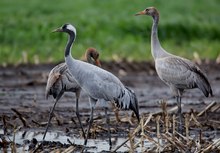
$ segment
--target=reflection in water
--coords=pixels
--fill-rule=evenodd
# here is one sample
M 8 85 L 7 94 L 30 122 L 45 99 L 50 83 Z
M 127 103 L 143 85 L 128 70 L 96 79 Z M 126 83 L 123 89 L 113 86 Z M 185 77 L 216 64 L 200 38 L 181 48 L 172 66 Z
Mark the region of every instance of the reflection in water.
M 28 152 L 29 145 L 30 144 L 26 142 L 30 142 L 33 138 L 37 139 L 37 141 L 42 141 L 43 136 L 43 132 L 41 132 L 32 130 L 30 131 L 19 131 L 15 133 L 15 140 L 16 144 L 20 144 L 21 147 L 17 147 L 17 152 L 24 152 L 24 151 Z M 68 139 L 73 143 L 79 145 L 83 145 L 84 141 L 84 139 L 72 136 L 66 136 L 63 132 L 59 131 L 55 131 L 51 132 L 48 132 L 45 138 L 46 141 L 55 141 L 59 142 L 63 144 L 69 144 Z M 89 139 L 87 144 L 88 148 L 87 148 L 83 151 L 94 152 L 109 151 L 109 147 L 108 140 L 107 138 L 102 140 L 98 139 Z M 113 144 L 115 144 L 115 147 L 123 143 L 126 139 L 127 138 L 112 138 Z M 128 148 L 124 146 L 122 146 L 118 151 L 124 152 L 129 150 L 128 149 Z M 11 135 L 6 138 L 8 141 L 13 140 L 13 135 Z M 3 130 L 0 130 L 0 134 L 3 135 Z
M 34 138 L 39 142 L 41 142 L 43 137 L 43 131 L 39 132 L 41 130 L 30 130 L 28 131 L 17 131 L 15 134 L 15 143 L 20 145 L 15 146 L 17 147 L 17 152 L 28 152 L 29 147 L 30 145 L 30 141 Z M 84 139 L 82 139 L 76 136 L 77 135 L 66 136 L 63 132 L 59 131 L 55 131 L 51 132 L 48 132 L 45 138 L 46 141 L 61 142 L 59 143 L 66 144 L 70 144 L 68 140 L 74 144 L 79 145 L 83 145 L 84 141 Z M 101 139 L 89 139 L 87 145 L 86 149 L 83 151 L 88 152 L 98 152 L 109 151 L 108 137 Z M 111 151 L 122 144 L 128 138 L 114 137 L 112 139 L 113 145 L 113 149 L 112 147 Z M 213 137 L 213 142 L 218 141 L 220 135 L 219 133 L 215 131 L 210 132 L 207 131 L 202 134 L 208 133 L 207 134 L 208 136 L 212 135 Z M 142 152 L 140 151 L 144 148 L 148 148 L 152 147 L 153 143 L 149 142 L 145 140 L 144 142 L 143 140 L 143 148 L 142 147 L 135 148 L 137 152 Z M 128 142 L 117 150 L 117 152 L 128 152 L 129 150 L 129 145 L 130 147 L 129 140 Z M 5 137 L 8 142 L 13 141 L 13 135 L 11 135 Z M 2 139 L 3 134 L 3 130 L 0 130 L 0 135 Z M 156 141 L 158 141 L 158 139 L 156 138 L 152 138 Z M 11 151 L 9 147 L 7 152 Z M 2 152 L 3 151 L 1 147 L 0 152 Z M 160 144 L 164 143 L 161 140 Z M 196 135 L 192 136 L 191 134 L 192 137 L 196 137 Z M 194 133 L 196 133 L 195 130 Z

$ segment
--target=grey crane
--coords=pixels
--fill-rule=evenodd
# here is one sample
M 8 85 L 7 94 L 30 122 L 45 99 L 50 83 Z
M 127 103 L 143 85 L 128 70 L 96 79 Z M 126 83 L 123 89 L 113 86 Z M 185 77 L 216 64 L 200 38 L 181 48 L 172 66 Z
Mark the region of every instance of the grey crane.
M 52 116 L 52 114 L 57 103 L 64 93 L 65 92 L 74 92 L 76 97 L 76 115 L 78 119 L 80 125 L 81 131 L 82 129 L 83 136 L 85 139 L 85 134 L 80 118 L 78 107 L 79 98 L 81 90 L 80 86 L 78 85 L 72 76 L 67 67 L 66 63 L 60 63 L 51 70 L 48 77 L 46 88 L 46 99 L 48 99 L 48 95 L 52 95 L 55 100 L 55 102 L 50 112 L 48 121 L 45 132 L 44 133 L 43 139 L 44 141 Z M 95 48 L 88 48 L 86 51 L 85 55 L 87 62 L 88 62 L 97 66 L 101 66 L 98 57 L 99 59 L 99 54 Z
M 96 66 L 87 63 L 73 58 L 71 54 L 71 48 L 74 41 L 76 37 L 76 30 L 74 26 L 70 24 L 65 24 L 59 28 L 54 30 L 54 32 L 63 32 L 68 33 L 69 37 L 65 50 L 65 61 L 70 72 L 76 81 L 85 92 L 89 95 L 89 99 L 91 107 L 91 110 L 89 122 L 86 138 L 83 145 L 86 145 L 89 134 L 90 129 L 93 122 L 93 113 L 97 100 L 106 102 L 110 101 L 114 101 L 119 108 L 126 110 L 133 110 L 138 120 L 140 120 L 139 115 L 139 111 L 137 98 L 135 94 L 132 90 L 127 87 L 125 87 L 122 83 L 116 76 L 109 72 Z M 109 125 L 109 119 L 107 113 L 107 107 L 105 110 L 106 122 L 108 126 L 108 130 L 109 144 L 111 148 L 111 139 Z
M 210 94 L 212 97 L 212 90 L 209 82 L 205 74 L 201 71 L 199 67 L 189 60 L 178 56 L 173 55 L 164 50 L 160 44 L 158 37 L 158 29 L 159 17 L 159 13 L 157 9 L 153 7 L 149 7 L 144 10 L 140 12 L 139 12 L 135 15 L 148 15 L 152 17 L 153 19 L 153 23 L 151 33 L 151 53 L 155 61 L 155 67 L 158 75 L 161 80 L 170 87 L 171 90 L 177 101 L 178 109 L 177 113 L 179 114 L 179 130 L 182 134 L 182 127 L 181 106 L 181 98 L 184 90 L 186 89 L 199 88 L 207 98 Z

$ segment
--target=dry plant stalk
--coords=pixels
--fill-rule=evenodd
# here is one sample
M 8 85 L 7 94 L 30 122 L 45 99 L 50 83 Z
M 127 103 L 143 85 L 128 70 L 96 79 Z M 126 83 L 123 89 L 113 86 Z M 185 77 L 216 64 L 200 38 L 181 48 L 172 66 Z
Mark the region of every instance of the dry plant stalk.
M 146 135 L 144 135 L 145 139 L 149 140 L 151 142 L 155 143 L 157 145 L 161 145 L 159 143 L 152 138 Z
M 47 124 L 47 122 L 42 122 L 40 123 L 34 120 L 31 120 L 31 121 L 39 126 L 46 126 Z M 51 121 L 51 123 L 52 123 L 52 122 Z
M 177 132 L 175 133 L 180 137 L 182 137 L 180 138 L 184 140 L 187 141 L 187 138 L 185 137 L 181 134 Z
M 22 62 L 25 64 L 27 64 L 28 60 L 28 55 L 26 51 L 22 51 Z
M 16 153 L 17 152 L 16 149 L 15 137 L 16 133 L 20 128 L 21 127 L 17 127 L 17 129 L 14 125 L 13 137 L 13 141 L 11 143 L 11 151 L 12 153 Z
M 167 140 L 168 140 L 168 142 L 175 146 L 176 146 L 175 142 L 173 141 L 172 140 L 172 139 L 165 134 L 162 134 L 163 137 Z
M 140 123 L 135 130 L 133 132 L 131 136 L 131 138 L 127 138 L 122 144 L 115 148 L 112 152 L 115 152 L 119 149 L 131 139 L 134 139 L 136 133 L 138 133 L 141 129 L 142 128 Z M 149 114 L 149 115 L 145 123 L 144 124 L 143 128 L 145 128 L 151 119 L 152 118 L 152 114 Z M 135 144 L 134 148 L 138 147 L 137 146 L 140 142 L 136 144 Z
M 15 112 L 18 117 L 21 121 L 24 127 L 29 127 L 27 124 L 27 122 L 25 118 L 21 116 L 23 115 L 17 110 L 13 108 L 10 109 L 14 112 Z
M 165 116 L 167 115 L 167 103 L 164 101 L 162 101 L 161 103 L 161 107 L 163 114 L 162 112 L 163 116 L 163 120 L 165 120 Z
M 168 132 L 169 130 L 169 117 L 168 113 L 165 117 L 165 132 Z
M 8 134 L 7 133 L 7 125 L 6 116 L 4 114 L 2 118 L 3 122 L 3 127 L 4 135 Z
M 211 112 L 216 112 L 219 108 L 220 110 L 220 104 L 217 104 L 211 108 Z
M 203 110 L 197 115 L 197 117 L 201 116 L 215 105 L 216 105 L 216 101 L 214 101 L 211 103 Z
M 169 116 L 167 110 L 167 103 L 164 101 L 161 102 L 161 106 L 163 113 L 162 112 L 163 118 L 163 120 L 165 124 L 165 132 L 168 132 L 169 130 Z
M 220 138 L 211 144 L 206 148 L 201 152 L 203 153 L 207 153 L 205 152 L 211 151 L 211 149 L 215 148 L 219 148 L 220 144 Z
M 189 114 L 185 114 L 185 128 L 186 132 L 185 130 L 186 134 L 187 142 L 189 141 Z
M 54 113 L 54 114 L 57 124 L 60 125 L 58 126 L 63 125 L 64 121 L 62 117 L 56 113 Z
M 180 135 L 181 137 L 181 139 L 180 139 L 175 136 L 173 136 L 169 133 L 166 134 L 168 135 L 173 138 L 173 139 L 176 143 L 177 144 L 183 149 L 185 150 L 186 147 L 187 149 L 186 145 L 185 145 L 183 140 L 185 139 L 186 141 L 186 138 L 184 136 Z M 182 140 L 182 138 L 183 138 L 183 139 Z
M 159 140 L 160 136 L 160 120 L 161 116 L 159 115 L 157 115 L 156 118 L 156 122 L 157 128 L 156 126 L 157 130 L 157 137 Z
M 133 135 L 129 133 L 128 136 L 129 136 L 130 148 L 130 152 L 134 152 L 134 148 L 135 150 L 134 145 L 133 138 L 135 138 L 131 136 Z
M 170 136 L 166 134 L 162 134 L 162 136 L 166 139 L 173 145 L 178 149 L 182 151 L 183 152 L 187 151 L 185 150 L 185 146 L 181 143 L 179 143 L 181 142 L 176 140 L 178 140 L 175 136 L 171 137 Z
M 202 127 L 202 126 L 198 120 L 196 118 L 192 112 L 191 114 L 190 121 L 193 120 L 197 126 Z
M 208 121 L 212 122 L 216 124 L 219 124 L 220 126 L 220 121 L 214 120 L 210 120 Z
M 71 153 L 77 148 L 75 146 L 71 146 L 69 147 L 63 151 L 61 152 L 64 153 Z
M 116 149 L 111 152 L 115 152 L 119 149 L 125 144 L 129 141 L 130 138 L 127 138 L 122 144 L 115 148 Z M 133 140 L 134 136 L 132 136 L 132 138 Z
M 144 125 L 144 127 L 148 124 L 152 117 L 152 114 L 150 113 L 147 120 L 146 121 Z
M 142 131 L 141 134 L 141 138 L 139 142 L 135 144 L 135 149 L 137 147 L 139 143 L 142 143 L 143 145 L 144 139 L 144 138 L 151 142 L 158 144 L 154 139 L 144 134 L 144 130 L 146 130 L 146 127 L 150 120 L 151 120 L 152 116 L 152 114 L 149 114 L 149 115 L 144 125 L 143 124 L 143 127 L 141 123 L 141 127 L 140 127 Z M 144 120 L 141 122 L 142 123 Z
M 61 153 L 61 149 L 57 148 L 53 149 L 50 153 Z M 44 153 L 44 151 L 39 152 L 42 153 Z
M 148 124 L 152 117 L 152 114 L 149 114 L 148 118 L 145 123 L 143 127 L 145 128 L 147 124 Z M 140 131 L 141 129 L 141 125 L 139 124 L 137 128 L 134 130 L 133 135 L 134 135 Z
M 117 108 L 115 103 L 113 102 L 111 103 L 112 107 L 112 108 L 114 112 L 116 121 L 118 122 L 116 123 L 120 123 L 121 121 L 119 117 L 119 109 Z
M 160 152 L 160 141 L 161 136 L 160 131 L 160 123 L 159 122 L 161 117 L 159 114 L 156 118 L 156 127 L 157 131 L 156 136 L 157 134 L 158 143 L 159 145 L 157 145 L 157 151 Z
M 143 117 L 141 120 L 141 140 L 140 138 L 141 145 L 141 149 L 143 153 L 144 150 L 144 146 L 143 148 L 144 142 L 144 130 Z
M 156 136 L 157 134 L 158 141 L 159 143 L 160 133 L 160 126 L 159 122 L 161 117 L 159 114 L 156 118 L 156 127 L 157 131 Z
M 172 117 L 173 123 L 173 136 L 175 134 L 176 130 L 175 131 L 176 125 L 176 117 L 174 113 Z

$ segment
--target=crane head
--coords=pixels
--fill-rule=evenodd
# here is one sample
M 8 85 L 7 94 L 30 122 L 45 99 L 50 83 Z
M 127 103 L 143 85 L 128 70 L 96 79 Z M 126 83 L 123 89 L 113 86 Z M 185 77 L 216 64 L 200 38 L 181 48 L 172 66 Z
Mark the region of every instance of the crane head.
M 158 10 L 154 7 L 150 7 L 146 8 L 146 9 L 135 14 L 135 16 L 140 15 L 148 15 L 154 17 L 155 16 L 159 16 L 159 14 Z
M 76 33 L 76 28 L 72 25 L 68 23 L 65 24 L 59 28 L 56 29 L 51 32 L 64 32 L 68 33 L 73 32 L 75 35 Z
M 85 56 L 88 62 L 89 62 L 88 59 L 89 57 L 93 58 L 95 63 L 93 63 L 97 66 L 101 67 L 101 64 L 99 60 L 99 53 L 95 48 L 89 47 L 86 51 L 86 52 Z

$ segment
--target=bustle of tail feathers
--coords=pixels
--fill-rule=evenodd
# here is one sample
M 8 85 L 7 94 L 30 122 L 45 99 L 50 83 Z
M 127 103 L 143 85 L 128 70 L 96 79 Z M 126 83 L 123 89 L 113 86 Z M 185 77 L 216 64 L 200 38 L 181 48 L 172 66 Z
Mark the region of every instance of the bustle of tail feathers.
M 124 87 L 127 88 L 123 91 L 121 91 L 120 95 L 116 98 L 114 100 L 115 103 L 118 108 L 125 110 L 130 110 L 134 111 L 135 114 L 138 120 L 139 121 L 140 121 L 139 110 L 138 101 L 136 96 L 133 90 L 129 89 L 128 87 Z
M 61 63 L 57 65 L 50 71 L 49 76 L 47 82 L 45 94 L 45 98 L 48 99 L 49 95 L 53 95 L 53 98 L 56 99 L 58 95 L 58 94 L 51 90 L 52 89 L 54 85 L 63 73 L 67 70 L 67 66 L 66 63 Z
M 202 71 L 196 68 L 192 70 L 194 70 L 194 71 L 198 76 L 195 81 L 196 83 L 196 84 L 201 91 L 202 89 L 203 94 L 207 97 L 210 95 L 211 96 L 213 96 L 213 94 L 211 86 L 207 78 L 203 73 Z

